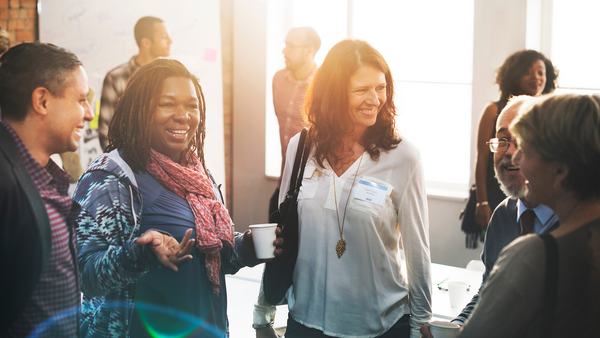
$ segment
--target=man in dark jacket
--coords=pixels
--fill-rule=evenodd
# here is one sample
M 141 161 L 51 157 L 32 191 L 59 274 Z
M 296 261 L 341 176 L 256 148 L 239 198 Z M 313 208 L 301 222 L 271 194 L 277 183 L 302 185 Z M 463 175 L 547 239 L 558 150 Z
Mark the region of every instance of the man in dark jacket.
M 85 121 L 92 121 L 93 115 L 86 98 L 88 91 L 87 76 L 81 63 L 73 53 L 54 45 L 38 43 L 24 43 L 9 49 L 0 59 L 0 106 L 3 114 L 0 129 L 0 337 L 50 336 L 55 337 L 77 337 L 80 293 L 74 236 L 74 219 L 79 211 L 79 205 L 71 200 L 67 192 L 69 176 L 50 159 L 50 154 L 76 151 Z

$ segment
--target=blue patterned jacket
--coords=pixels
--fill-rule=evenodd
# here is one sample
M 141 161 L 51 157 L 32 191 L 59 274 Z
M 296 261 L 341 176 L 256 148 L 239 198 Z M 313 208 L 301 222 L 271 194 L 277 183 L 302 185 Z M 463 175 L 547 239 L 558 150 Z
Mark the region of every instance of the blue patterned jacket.
M 129 329 L 134 309 L 135 292 L 138 278 L 149 271 L 160 266 L 154 255 L 144 246 L 132 244 L 139 235 L 139 226 L 142 210 L 142 197 L 137 187 L 134 174 L 116 150 L 102 155 L 92 163 L 80 178 L 73 199 L 83 207 L 77 221 L 77 230 L 78 260 L 84 297 L 82 304 L 81 337 L 129 337 Z M 253 266 L 260 262 L 240 248 L 243 235 L 235 232 L 236 248 L 222 257 L 226 266 L 221 266 L 225 273 L 234 273 L 243 266 Z
M 85 336 L 126 337 L 134 307 L 136 280 L 151 269 L 159 266 L 158 262 L 145 246 L 134 245 L 133 241 L 138 235 L 142 201 L 133 173 L 117 152 L 104 154 L 91 164 L 79 180 L 73 199 L 83 206 L 77 221 L 77 230 L 78 260 L 84 297 L 82 304 L 81 335 Z

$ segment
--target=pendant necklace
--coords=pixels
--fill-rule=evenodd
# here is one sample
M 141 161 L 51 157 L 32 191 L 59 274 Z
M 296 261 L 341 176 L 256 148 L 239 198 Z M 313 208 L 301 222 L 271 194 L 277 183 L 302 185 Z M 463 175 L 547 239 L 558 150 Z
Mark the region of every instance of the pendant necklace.
M 364 153 L 361 156 L 349 194 L 347 200 L 344 210 L 343 218 L 340 226 L 340 224 L 338 208 L 336 188 L 335 183 L 336 177 L 333 178 L 334 191 L 334 195 L 336 210 L 338 226 L 339 231 L 340 235 L 340 239 L 336 246 L 336 252 L 339 259 L 345 253 L 347 245 L 346 241 L 343 237 L 344 226 L 347 207 L 349 202 L 358 172 L 361 165 Z

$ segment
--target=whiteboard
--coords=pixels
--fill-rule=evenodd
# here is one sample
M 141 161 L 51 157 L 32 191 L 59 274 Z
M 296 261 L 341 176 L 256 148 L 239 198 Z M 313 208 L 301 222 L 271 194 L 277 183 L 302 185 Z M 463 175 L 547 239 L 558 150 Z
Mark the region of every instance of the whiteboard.
M 133 32 L 135 24 L 140 17 L 153 16 L 163 19 L 172 40 L 170 57 L 181 62 L 194 74 L 199 78 L 205 97 L 207 110 L 206 126 L 205 157 L 207 165 L 219 183 L 225 184 L 223 109 L 220 22 L 219 0 L 172 0 L 168 1 L 152 0 L 41 0 L 38 7 L 39 17 L 40 41 L 54 44 L 68 49 L 76 54 L 82 62 L 88 76 L 90 87 L 96 92 L 92 106 L 94 110 L 100 98 L 103 79 L 108 71 L 126 62 L 138 52 Z M 84 168 L 101 153 L 96 131 L 87 129 L 80 143 L 80 154 Z

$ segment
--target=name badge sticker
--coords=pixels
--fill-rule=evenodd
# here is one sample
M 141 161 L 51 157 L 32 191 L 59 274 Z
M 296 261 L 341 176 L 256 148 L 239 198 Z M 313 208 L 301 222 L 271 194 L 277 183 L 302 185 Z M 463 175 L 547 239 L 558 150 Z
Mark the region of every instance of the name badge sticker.
M 354 198 L 382 206 L 385 204 L 386 199 L 389 194 L 389 187 L 379 184 L 362 179 L 360 179 L 355 194 Z

